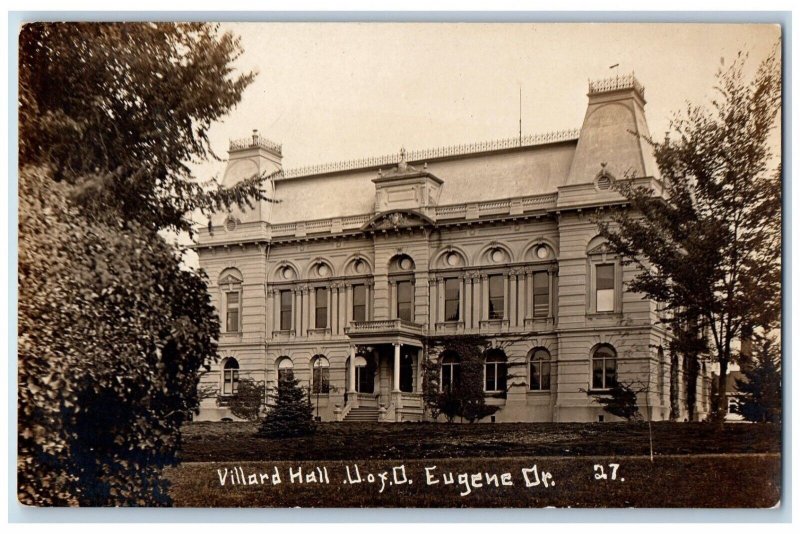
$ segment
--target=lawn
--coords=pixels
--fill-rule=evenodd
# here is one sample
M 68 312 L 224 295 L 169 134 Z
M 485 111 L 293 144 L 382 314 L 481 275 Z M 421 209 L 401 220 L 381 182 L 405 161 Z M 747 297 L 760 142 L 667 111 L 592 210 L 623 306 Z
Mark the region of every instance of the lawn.
M 579 423 L 449 424 L 421 423 L 391 424 L 367 423 L 322 423 L 313 437 L 281 440 L 267 440 L 256 437 L 257 426 L 250 423 L 222 423 L 193 423 L 184 427 L 181 459 L 188 462 L 227 461 L 413 459 L 463 457 L 575 456 L 590 455 L 612 456 L 619 455 L 649 455 L 649 437 L 647 424 L 611 423 Z M 726 424 L 721 430 L 711 424 L 658 422 L 652 425 L 654 455 L 705 453 L 753 453 L 780 452 L 781 427 L 776 425 Z
M 313 437 L 269 441 L 256 436 L 256 424 L 230 423 L 193 423 L 184 428 L 180 466 L 167 470 L 175 506 L 222 507 L 634 507 L 771 507 L 779 501 L 781 484 L 780 425 L 728 424 L 721 428 L 701 423 L 656 423 L 652 425 L 654 460 L 649 459 L 650 437 L 647 424 L 608 423 L 576 424 L 360 424 L 322 423 Z M 540 484 L 527 486 L 525 477 L 534 482 L 533 465 Z M 291 477 L 302 469 L 302 483 Z M 356 466 L 362 482 L 346 483 L 355 479 Z M 281 481 L 273 485 L 275 472 Z M 545 472 L 551 475 L 545 488 Z

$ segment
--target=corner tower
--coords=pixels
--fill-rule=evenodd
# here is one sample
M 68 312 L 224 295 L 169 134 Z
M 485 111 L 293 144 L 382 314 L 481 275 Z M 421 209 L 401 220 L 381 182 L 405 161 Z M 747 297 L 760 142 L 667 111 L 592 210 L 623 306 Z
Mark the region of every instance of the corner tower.
M 222 182 L 223 186 L 230 187 L 246 179 L 261 175 L 270 175 L 282 169 L 282 146 L 260 135 L 256 129 L 250 137 L 230 141 L 229 156 Z M 272 202 L 262 201 L 255 204 L 253 209 L 241 210 L 237 207 L 232 207 L 230 212 L 221 212 L 214 215 L 212 221 L 215 226 L 225 224 L 230 220 L 234 220 L 236 224 L 269 221 Z M 269 199 L 274 197 L 274 185 L 270 179 L 261 186 Z
M 650 136 L 644 112 L 645 101 L 644 88 L 632 74 L 629 75 L 589 82 L 588 105 L 566 185 L 593 183 L 601 174 L 621 180 L 630 177 L 658 177 L 658 172 L 651 148 L 641 136 Z

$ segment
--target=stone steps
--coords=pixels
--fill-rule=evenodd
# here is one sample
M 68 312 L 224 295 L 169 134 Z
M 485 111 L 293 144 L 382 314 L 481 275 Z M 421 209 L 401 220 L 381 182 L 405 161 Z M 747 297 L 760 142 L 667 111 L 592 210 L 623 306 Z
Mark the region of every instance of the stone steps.
M 378 421 L 379 411 L 377 407 L 358 407 L 350 410 L 350 411 L 344 419 L 345 422 L 374 422 Z

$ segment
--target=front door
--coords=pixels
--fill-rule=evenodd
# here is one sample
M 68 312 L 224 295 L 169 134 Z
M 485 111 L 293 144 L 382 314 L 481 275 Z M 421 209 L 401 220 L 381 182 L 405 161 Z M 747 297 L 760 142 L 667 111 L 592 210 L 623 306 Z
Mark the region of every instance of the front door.
M 374 393 L 375 358 L 371 353 L 364 356 L 357 356 L 356 361 L 356 390 L 360 393 Z
M 401 355 L 400 362 L 400 390 L 404 392 L 413 392 L 413 373 L 414 375 L 413 355 L 405 353 Z

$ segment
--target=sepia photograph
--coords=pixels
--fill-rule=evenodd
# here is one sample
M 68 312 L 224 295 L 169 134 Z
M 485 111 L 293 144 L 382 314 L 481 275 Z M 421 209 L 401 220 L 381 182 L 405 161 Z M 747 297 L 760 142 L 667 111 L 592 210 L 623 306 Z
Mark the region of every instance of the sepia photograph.
M 768 23 L 342 22 L 47 22 L 31 19 L 18 26 L 18 226 L 16 499 L 24 507 L 780 509 L 783 501 L 782 244 L 784 27 Z

